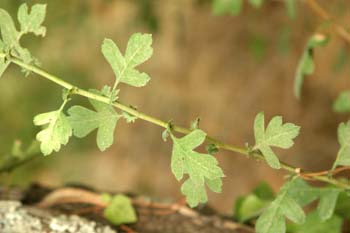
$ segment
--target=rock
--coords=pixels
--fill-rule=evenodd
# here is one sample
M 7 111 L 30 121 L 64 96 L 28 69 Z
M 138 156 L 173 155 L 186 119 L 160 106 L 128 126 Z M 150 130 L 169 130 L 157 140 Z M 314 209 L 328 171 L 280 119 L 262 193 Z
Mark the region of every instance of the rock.
M 75 215 L 63 215 L 55 216 L 43 210 L 32 207 L 26 207 L 17 201 L 0 201 L 0 232 L 3 233 L 117 233 L 117 231 L 109 227 Z

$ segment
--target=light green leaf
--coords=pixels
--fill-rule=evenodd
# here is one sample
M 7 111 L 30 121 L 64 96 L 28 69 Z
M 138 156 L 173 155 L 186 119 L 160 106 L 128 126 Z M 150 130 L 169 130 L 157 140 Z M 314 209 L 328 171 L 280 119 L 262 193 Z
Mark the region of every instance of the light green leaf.
M 265 158 L 267 162 L 272 168 L 279 169 L 280 167 L 280 163 L 277 157 L 271 148 L 272 146 L 281 148 L 285 149 L 290 148 L 294 144 L 293 140 L 299 133 L 300 127 L 295 125 L 291 123 L 287 123 L 283 124 L 281 116 L 276 116 L 272 118 L 267 127 L 265 132 L 264 113 L 260 112 L 255 118 L 254 127 L 255 143 L 254 150 L 260 150 Z
M 18 14 L 18 18 L 20 22 L 22 31 L 18 32 L 16 28 L 13 20 L 9 14 L 4 10 L 0 8 L 0 26 L 2 41 L 1 43 L 3 48 L 0 51 L 7 55 L 11 55 L 19 59 L 25 63 L 28 64 L 34 63 L 36 61 L 27 49 L 21 47 L 20 42 L 21 36 L 27 33 L 31 32 L 35 34 L 44 36 L 46 29 L 43 27 L 41 25 L 45 17 L 46 10 L 46 6 L 42 4 L 35 4 L 32 9 L 29 15 L 28 12 L 28 7 L 26 4 L 22 4 L 19 9 Z M 0 74 L 4 71 L 8 64 L 3 62 L 0 57 Z M 26 74 L 30 73 L 26 70 L 23 70 Z
M 69 139 L 72 134 L 72 129 L 66 117 L 62 111 L 62 106 L 60 110 L 40 114 L 34 117 L 34 124 L 38 126 L 45 125 L 48 126 L 38 133 L 36 137 L 41 143 L 40 147 L 41 151 L 44 155 L 49 155 L 54 151 L 59 152 L 61 145 L 65 145 L 68 143 Z
M 130 198 L 124 195 L 116 195 L 112 197 L 107 197 L 106 195 L 102 198 L 109 201 L 106 208 L 104 210 L 104 217 L 112 223 L 116 225 L 125 224 L 135 223 L 137 220 L 137 218 L 135 210 L 132 205 Z
M 301 92 L 305 77 L 308 75 L 312 74 L 314 71 L 315 63 L 314 65 L 313 55 L 314 49 L 317 47 L 324 46 L 328 43 L 329 39 L 330 38 L 322 34 L 314 34 L 309 40 L 306 47 L 305 48 L 302 56 L 299 62 L 295 76 L 294 87 L 294 92 L 295 96 L 299 99 L 301 98 Z
M 333 165 L 333 169 L 338 166 L 342 166 L 340 165 L 346 166 L 350 166 L 350 121 L 346 122 L 348 123 L 340 123 L 340 125 L 338 127 L 338 141 L 340 145 L 340 148 L 338 152 L 336 160 Z
M 340 93 L 336 100 L 333 104 L 333 111 L 340 113 L 343 113 L 350 112 L 350 91 L 344 91 Z
M 229 13 L 232 15 L 237 15 L 241 12 L 243 3 L 243 0 L 214 0 L 213 3 L 212 7 L 212 11 L 214 15 L 222 15 L 228 13 Z
M 341 233 L 342 224 L 343 220 L 338 216 L 334 215 L 329 219 L 325 221 L 322 221 L 317 213 L 317 211 L 312 211 L 306 216 L 305 223 L 301 225 L 295 224 L 289 224 L 287 228 L 289 233 Z
M 297 11 L 296 13 L 297 5 L 297 0 L 285 0 L 285 3 L 287 14 L 291 19 L 295 19 L 296 17 Z
M 143 63 L 149 59 L 152 55 L 153 54 L 152 41 L 152 36 L 151 34 L 147 34 L 135 33 L 130 38 L 128 42 L 125 54 L 125 59 L 126 67 L 131 68 L 133 68 Z
M 207 184 L 210 189 L 215 192 L 221 192 L 222 183 L 221 179 L 224 175 L 221 169 L 218 165 L 216 158 L 208 154 L 204 154 L 194 151 L 194 149 L 203 143 L 207 135 L 201 130 L 196 129 L 189 134 L 181 138 L 177 138 L 171 134 L 171 137 L 173 141 L 173 146 L 171 164 L 171 169 L 177 180 L 181 180 L 185 173 L 189 175 L 188 179 L 184 183 L 181 189 L 182 193 L 186 196 L 188 204 L 192 207 L 196 206 L 200 203 L 203 203 L 207 201 L 207 195 L 205 189 L 205 184 Z
M 32 6 L 30 14 L 28 11 L 28 7 L 26 3 L 24 3 L 19 7 L 18 14 L 18 20 L 20 23 L 21 27 L 21 31 L 22 33 L 26 33 L 31 32 L 38 36 L 41 35 L 41 36 L 45 36 L 46 32 L 46 28 L 40 24 L 44 23 L 43 22 L 45 18 L 46 12 L 46 4 L 36 4 Z
M 249 2 L 252 6 L 256 8 L 260 8 L 262 5 L 264 1 L 265 0 L 249 0 Z
M 102 45 L 102 52 L 107 61 L 109 62 L 115 74 L 117 83 L 119 82 L 128 84 L 129 85 L 137 87 L 145 86 L 150 79 L 150 77 L 145 73 L 141 73 L 134 68 L 143 63 L 151 57 L 153 52 L 152 46 L 152 36 L 149 34 L 134 33 L 130 38 L 126 50 L 125 56 L 124 58 L 119 49 L 111 39 L 105 39 Z
M 94 130 L 97 129 L 97 143 L 99 150 L 103 151 L 110 147 L 113 143 L 114 139 L 114 133 L 116 125 L 121 116 L 114 109 L 111 105 L 99 102 L 99 101 L 88 99 L 96 111 L 93 111 L 81 106 L 75 106 L 71 107 L 68 111 L 69 116 L 68 118 L 71 125 L 73 129 L 73 134 L 77 137 L 82 138 L 86 136 Z M 89 90 L 93 92 L 98 93 L 98 91 L 94 90 Z
M 5 50 L 8 51 L 12 48 L 15 43 L 18 43 L 19 32 L 17 31 L 14 23 L 10 15 L 5 10 L 1 9 L 0 10 L 0 28 L 1 32 L 2 40 L 4 44 Z

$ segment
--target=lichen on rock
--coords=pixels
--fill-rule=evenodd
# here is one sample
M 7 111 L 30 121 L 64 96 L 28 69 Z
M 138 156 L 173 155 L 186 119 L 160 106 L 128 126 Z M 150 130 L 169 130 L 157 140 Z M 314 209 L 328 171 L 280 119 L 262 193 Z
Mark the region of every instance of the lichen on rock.
M 0 201 L 0 232 L 3 233 L 117 233 L 117 231 L 109 227 L 75 215 L 65 215 L 53 216 L 49 213 L 37 208 L 27 208 L 17 201 Z

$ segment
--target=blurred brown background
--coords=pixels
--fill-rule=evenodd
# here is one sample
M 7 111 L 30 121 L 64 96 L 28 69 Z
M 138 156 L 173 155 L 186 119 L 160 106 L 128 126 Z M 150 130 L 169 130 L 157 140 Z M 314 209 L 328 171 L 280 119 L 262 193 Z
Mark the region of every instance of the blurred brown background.
M 308 38 L 317 30 L 323 30 L 321 21 L 301 0 L 298 4 L 297 17 L 293 20 L 288 17 L 282 1 L 267 0 L 259 11 L 246 4 L 240 16 L 213 16 L 209 0 L 48 0 L 44 1 L 24 1 L 30 4 L 41 2 L 48 3 L 46 25 L 48 29 L 46 38 L 28 36 L 22 41 L 42 63 L 42 68 L 86 89 L 91 88 L 99 89 L 105 84 L 113 85 L 114 79 L 112 71 L 99 50 L 104 38 L 112 38 L 123 51 L 129 37 L 133 32 L 146 32 L 154 34 L 154 56 L 140 68 L 152 76 L 151 83 L 142 89 L 122 86 L 120 102 L 137 106 L 139 110 L 164 120 L 172 120 L 177 124 L 186 126 L 197 117 L 202 117 L 201 128 L 211 135 L 228 143 L 243 145 L 247 142 L 253 144 L 253 121 L 256 114 L 263 110 L 268 118 L 280 114 L 287 121 L 300 125 L 302 129 L 294 147 L 288 151 L 276 150 L 282 160 L 314 172 L 330 168 L 338 149 L 336 131 L 339 122 L 347 120 L 348 116 L 332 113 L 332 104 L 340 91 L 349 88 L 349 75 L 348 48 L 345 42 L 334 34 L 328 46 L 316 50 L 316 73 L 305 80 L 302 101 L 297 101 L 293 94 L 293 84 L 296 67 Z M 73 138 L 60 152 L 39 159 L 6 176 L 1 177 L 2 183 L 25 185 L 32 181 L 38 181 L 51 186 L 61 185 L 68 182 L 83 183 L 102 190 L 129 191 L 158 198 L 175 200 L 181 197 L 179 184 L 170 172 L 171 143 L 162 141 L 160 128 L 140 120 L 130 126 L 120 120 L 115 135 L 115 144 L 105 152 L 97 151 L 95 133 L 84 139 Z M 9 152 L 15 138 L 28 143 L 39 129 L 33 126 L 32 119 L 36 114 L 56 109 L 60 104 L 61 89 L 35 75 L 25 78 L 16 66 L 11 66 L 0 81 L 0 150 L 2 154 Z M 220 152 L 218 158 L 226 176 L 222 194 L 210 194 L 210 204 L 221 211 L 230 213 L 235 198 L 248 192 L 261 180 L 266 180 L 277 190 L 283 181 L 284 172 L 270 169 L 265 165 L 232 153 Z M 346 1 L 324 1 L 318 1 L 344 25 L 350 20 L 350 3 Z M 0 0 L 0 7 L 10 11 L 14 17 L 18 7 L 23 1 L 13 0 Z M 86 100 L 76 97 L 72 103 L 88 104 Z

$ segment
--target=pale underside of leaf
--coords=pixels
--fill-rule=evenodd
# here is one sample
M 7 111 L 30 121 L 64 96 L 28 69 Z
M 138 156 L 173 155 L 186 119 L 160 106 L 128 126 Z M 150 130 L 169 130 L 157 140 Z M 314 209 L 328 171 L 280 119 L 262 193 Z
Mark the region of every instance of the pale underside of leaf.
M 59 152 L 61 145 L 65 145 L 68 143 L 69 139 L 72 134 L 72 130 L 68 121 L 65 115 L 60 110 L 56 110 L 58 111 L 54 111 L 37 115 L 34 119 L 34 125 L 44 125 L 48 124 L 48 126 L 37 134 L 36 139 L 41 142 L 40 146 L 41 150 L 44 155 L 49 155 L 54 151 Z

